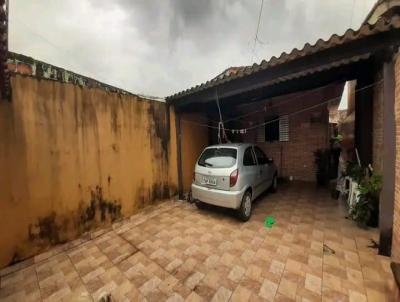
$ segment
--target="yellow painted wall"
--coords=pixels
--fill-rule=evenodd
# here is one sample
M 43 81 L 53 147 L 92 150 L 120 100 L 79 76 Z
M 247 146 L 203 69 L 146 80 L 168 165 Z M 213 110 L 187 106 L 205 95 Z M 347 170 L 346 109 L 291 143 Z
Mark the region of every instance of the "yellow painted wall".
M 83 88 L 75 85 L 15 75 L 11 77 L 12 102 L 0 102 L 0 267 L 33 255 L 53 244 L 64 242 L 100 224 L 106 224 L 119 217 L 129 215 L 148 204 L 176 193 L 177 174 L 175 124 L 175 114 L 171 112 L 171 120 L 168 124 L 168 112 L 165 103 L 144 100 L 134 96 L 126 96 L 97 89 Z
M 198 114 L 187 113 L 185 114 L 181 114 L 181 135 L 182 157 L 182 167 L 183 189 L 185 192 L 189 191 L 191 183 L 192 183 L 194 167 L 197 160 L 204 148 L 208 145 L 209 139 L 208 128 L 200 126 L 194 123 L 208 124 L 204 115 Z

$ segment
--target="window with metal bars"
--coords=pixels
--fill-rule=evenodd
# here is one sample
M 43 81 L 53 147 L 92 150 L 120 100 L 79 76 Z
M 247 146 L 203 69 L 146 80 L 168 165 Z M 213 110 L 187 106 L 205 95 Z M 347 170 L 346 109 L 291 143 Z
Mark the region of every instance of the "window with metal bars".
M 266 142 L 273 142 L 277 141 L 284 142 L 289 142 L 289 119 L 287 115 L 285 115 L 280 117 L 276 116 L 269 118 L 265 120 L 265 124 L 257 129 L 256 141 L 259 143 Z

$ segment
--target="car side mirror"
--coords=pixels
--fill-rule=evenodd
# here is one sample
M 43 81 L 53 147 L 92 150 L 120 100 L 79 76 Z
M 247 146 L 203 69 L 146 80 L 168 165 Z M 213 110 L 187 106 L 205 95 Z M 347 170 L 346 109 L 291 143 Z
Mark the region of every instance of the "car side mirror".
M 267 161 L 268 164 L 272 164 L 274 161 L 272 158 L 268 158 Z

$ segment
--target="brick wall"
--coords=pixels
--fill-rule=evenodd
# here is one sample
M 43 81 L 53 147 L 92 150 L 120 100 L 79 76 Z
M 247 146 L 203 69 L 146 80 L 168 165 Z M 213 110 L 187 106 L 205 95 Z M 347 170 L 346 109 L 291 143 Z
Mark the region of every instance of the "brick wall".
M 395 176 L 395 197 L 393 230 L 392 253 L 392 257 L 398 261 L 400 261 L 400 58 L 397 56 L 395 64 L 395 115 L 396 125 L 396 159 L 395 163 L 396 167 Z
M 374 87 L 373 98 L 373 167 L 376 172 L 382 175 L 383 171 L 383 84 Z M 376 78 L 376 82 L 382 79 L 382 74 L 383 73 L 379 72 Z
M 326 113 L 320 112 L 320 113 L 325 115 L 326 119 L 325 122 L 310 122 L 310 114 L 299 116 L 289 118 L 290 136 L 289 142 L 284 142 L 264 143 L 260 145 L 263 148 L 267 155 L 273 158 L 278 166 L 280 176 L 284 177 L 288 177 L 292 176 L 294 180 L 315 181 L 316 177 L 315 174 L 316 172 L 314 152 L 318 149 L 328 148 L 328 123 Z M 319 110 L 313 110 L 314 113 Z
M 318 149 L 329 147 L 329 116 L 326 104 L 300 114 L 294 115 L 289 117 L 289 142 L 272 142 L 258 143 L 268 156 L 273 158 L 278 167 L 280 177 L 292 177 L 296 180 L 311 181 L 315 181 L 316 167 L 314 161 L 314 152 Z M 264 101 L 241 109 L 244 112 L 252 112 L 265 106 L 265 112 L 249 118 L 249 119 L 243 123 L 247 126 L 261 121 L 269 114 L 280 116 L 306 108 L 340 95 L 344 86 L 331 86 L 311 93 L 309 92 L 293 95 L 284 96 L 272 101 Z M 253 131 L 245 135 L 245 142 L 256 142 L 256 133 Z

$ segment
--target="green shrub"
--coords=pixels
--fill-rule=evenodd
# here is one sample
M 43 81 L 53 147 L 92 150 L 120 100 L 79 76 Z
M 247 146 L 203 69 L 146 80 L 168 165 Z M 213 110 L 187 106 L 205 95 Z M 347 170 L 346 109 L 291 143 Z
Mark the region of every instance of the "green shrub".
M 373 227 L 377 227 L 379 223 L 379 195 L 382 188 L 383 182 L 382 176 L 374 174 L 369 177 L 364 177 L 361 181 L 358 188 L 360 192 L 358 196 L 359 200 L 351 211 L 351 216 L 360 226 L 365 227 L 369 226 Z
M 362 183 L 361 182 L 364 178 L 366 173 L 364 172 L 367 170 L 356 163 L 350 162 L 348 162 L 347 165 L 345 173 L 345 175 L 351 177 L 352 179 L 358 183 Z

